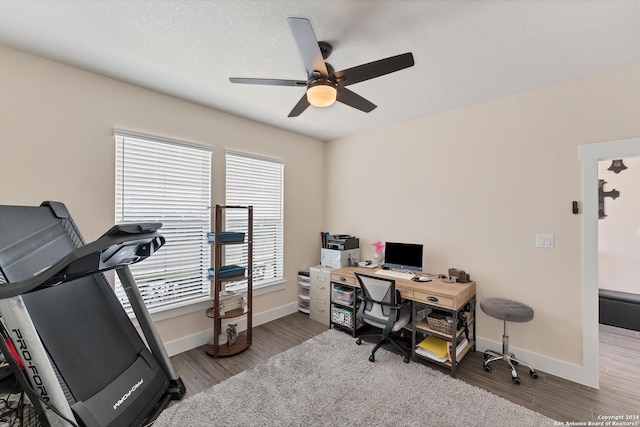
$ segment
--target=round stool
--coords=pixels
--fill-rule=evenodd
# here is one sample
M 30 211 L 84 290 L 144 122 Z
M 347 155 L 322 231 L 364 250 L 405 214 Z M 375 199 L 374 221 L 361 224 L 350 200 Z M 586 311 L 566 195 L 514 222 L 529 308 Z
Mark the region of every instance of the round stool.
M 511 368 L 512 375 L 512 379 L 515 384 L 521 384 L 514 365 L 523 365 L 529 368 L 529 374 L 534 378 L 538 378 L 537 372 L 528 364 L 516 358 L 514 354 L 509 352 L 508 331 L 508 322 L 527 322 L 533 319 L 534 315 L 533 309 L 527 305 L 516 301 L 502 298 L 489 298 L 482 301 L 480 305 L 483 312 L 492 317 L 503 320 L 504 326 L 502 349 L 502 354 L 491 350 L 484 351 L 484 369 L 489 373 L 493 369 L 488 364 L 498 360 L 505 360 Z

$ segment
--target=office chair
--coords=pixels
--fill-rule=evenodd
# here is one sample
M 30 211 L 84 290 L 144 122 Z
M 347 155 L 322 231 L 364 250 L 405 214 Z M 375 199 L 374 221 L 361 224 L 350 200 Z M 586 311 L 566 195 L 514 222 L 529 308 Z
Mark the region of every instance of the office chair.
M 364 323 L 382 329 L 382 334 L 363 335 L 357 338 L 356 344 L 360 345 L 363 338 L 380 338 L 369 357 L 369 361 L 375 362 L 375 352 L 383 345 L 388 343 L 404 355 L 404 362 L 409 364 L 409 350 L 403 347 L 392 338 L 392 333 L 396 332 L 411 322 L 411 312 L 408 306 L 409 301 L 402 302 L 399 291 L 395 290 L 395 280 L 355 273 L 363 293 L 357 297 L 361 300 L 357 316 L 358 323 Z

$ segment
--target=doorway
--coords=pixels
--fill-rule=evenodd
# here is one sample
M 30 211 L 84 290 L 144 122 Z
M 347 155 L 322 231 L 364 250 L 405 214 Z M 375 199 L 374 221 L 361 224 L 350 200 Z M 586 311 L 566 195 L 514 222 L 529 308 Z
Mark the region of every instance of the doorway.
M 622 140 L 580 145 L 580 158 L 582 162 L 582 283 L 583 362 L 581 383 L 599 389 L 599 345 L 598 270 L 598 161 L 640 156 L 640 138 Z

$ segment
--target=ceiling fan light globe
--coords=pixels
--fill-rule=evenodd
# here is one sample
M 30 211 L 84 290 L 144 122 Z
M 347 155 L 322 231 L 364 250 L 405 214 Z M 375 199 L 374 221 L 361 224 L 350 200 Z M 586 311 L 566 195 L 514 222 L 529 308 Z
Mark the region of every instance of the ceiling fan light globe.
M 309 87 L 306 93 L 308 102 L 312 105 L 316 107 L 327 107 L 331 105 L 335 102 L 337 94 L 336 88 L 332 85 L 324 82 L 313 85 Z

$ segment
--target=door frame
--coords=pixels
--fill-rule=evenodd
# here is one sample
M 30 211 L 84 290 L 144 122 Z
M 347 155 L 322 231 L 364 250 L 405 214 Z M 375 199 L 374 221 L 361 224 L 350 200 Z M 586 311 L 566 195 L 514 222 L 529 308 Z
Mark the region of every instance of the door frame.
M 579 157 L 582 162 L 582 313 L 583 335 L 583 350 L 582 383 L 591 387 L 599 388 L 599 331 L 598 256 L 598 161 L 640 156 L 640 137 L 596 143 L 584 144 L 579 147 Z

